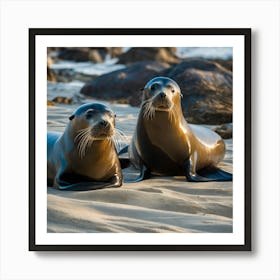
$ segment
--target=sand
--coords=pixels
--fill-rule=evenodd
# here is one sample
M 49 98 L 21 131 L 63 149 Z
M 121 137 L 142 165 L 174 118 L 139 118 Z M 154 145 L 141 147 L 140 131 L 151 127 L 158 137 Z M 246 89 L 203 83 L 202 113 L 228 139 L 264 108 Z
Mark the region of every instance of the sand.
M 196 183 L 186 182 L 184 177 L 156 177 L 137 183 L 124 183 L 121 188 L 107 189 L 85 192 L 71 192 L 59 191 L 50 187 L 47 188 L 48 196 L 48 232 L 144 232 L 148 233 L 167 232 L 214 232 L 225 233 L 232 232 L 232 182 L 218 182 Z M 127 105 L 108 103 L 117 115 L 117 127 L 127 135 L 127 142 L 131 138 L 137 119 L 138 108 L 134 108 Z M 72 105 L 61 105 L 48 107 L 48 131 L 64 131 L 68 118 L 79 104 Z M 219 166 L 232 173 L 232 139 L 225 140 L 227 148 L 225 159 Z M 136 177 L 139 172 L 132 167 L 123 170 L 124 180 Z M 93 100 L 85 100 L 91 102 Z

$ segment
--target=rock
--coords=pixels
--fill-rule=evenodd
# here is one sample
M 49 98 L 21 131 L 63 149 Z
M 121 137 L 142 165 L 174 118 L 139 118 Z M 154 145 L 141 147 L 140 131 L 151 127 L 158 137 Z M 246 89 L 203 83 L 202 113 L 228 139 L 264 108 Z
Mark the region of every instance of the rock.
M 73 69 L 52 69 L 48 67 L 47 68 L 47 80 L 51 82 L 58 82 L 67 83 L 72 81 L 73 79 L 74 81 L 75 73 Z
M 144 61 L 155 61 L 162 62 L 170 64 L 175 64 L 180 62 L 180 60 L 176 54 L 176 48 L 166 47 L 135 47 L 130 49 L 125 53 L 121 54 L 119 57 L 118 63 L 127 65 L 135 62 Z
M 47 100 L 47 106 L 55 106 L 55 103 L 53 101 Z
M 119 99 L 116 101 L 113 100 L 112 103 L 115 104 L 129 104 L 127 99 L 123 98 L 124 99 Z
M 59 51 L 58 56 L 59 59 L 68 60 L 79 62 L 89 61 L 90 59 L 90 48 L 83 47 L 85 48 L 64 48 Z M 92 57 L 94 59 L 99 59 L 95 57 L 94 58 L 94 53 Z M 101 61 L 96 61 L 99 62 Z
M 117 57 L 122 54 L 123 50 L 123 48 L 121 47 L 108 47 L 106 48 L 105 48 L 110 56 L 113 58 Z
M 127 68 L 111 72 L 107 74 L 102 75 L 98 77 L 94 80 L 84 86 L 81 90 L 82 94 L 106 100 L 120 100 L 127 99 L 129 104 L 133 106 L 139 106 L 141 102 L 142 91 L 141 90 L 148 81 L 153 78 L 157 76 L 163 70 L 169 67 L 168 64 L 157 62 L 139 62 L 131 65 Z
M 52 58 L 48 56 L 47 59 L 47 80 L 51 82 L 57 82 L 57 78 L 55 72 L 49 67 L 53 64 L 53 60 Z
M 47 47 L 47 53 L 48 55 L 52 53 L 60 51 L 61 49 L 65 49 L 66 48 L 58 47 Z
M 232 72 L 232 59 L 210 59 L 210 61 L 215 62 L 219 64 L 225 68 L 226 69 Z
M 220 124 L 232 122 L 232 73 L 217 63 L 204 59 L 194 58 L 192 59 L 187 59 L 179 64 L 162 71 L 159 75 L 169 77 L 175 80 L 180 87 L 183 95 L 182 104 L 183 112 L 188 121 L 192 123 L 215 124 Z
M 47 58 L 47 67 L 50 67 L 53 63 L 54 62 L 53 59 L 53 57 L 52 59 L 49 55 Z
M 56 97 L 51 101 L 53 102 L 63 104 L 72 104 L 73 100 L 74 99 L 66 97 L 60 96 Z
M 99 47 L 101 48 L 87 47 L 75 47 L 71 48 L 63 48 L 58 52 L 58 56 L 57 56 L 59 59 L 68 60 L 79 62 L 91 61 L 95 63 L 100 63 L 104 61 L 107 55 L 110 55 L 111 57 L 115 57 L 121 53 L 122 52 L 122 48 L 118 47 L 113 48 Z
M 54 71 L 47 66 L 47 80 L 51 82 L 56 82 L 58 81 L 56 75 Z
M 87 59 L 84 61 L 90 61 L 96 63 L 101 63 L 103 62 L 105 57 L 103 57 L 103 54 L 96 49 L 93 49 L 88 51 Z
M 75 71 L 75 70 L 70 68 L 60 69 L 52 69 L 48 67 L 47 68 L 47 77 L 48 81 L 53 82 L 59 82 L 66 83 L 76 80 L 83 82 L 88 82 L 96 78 L 98 76 L 96 75 L 90 75 L 82 73 L 76 72 Z
M 133 106 L 139 106 L 141 103 L 142 94 L 141 90 L 149 80 L 157 76 L 166 76 L 175 80 L 179 85 L 183 94 L 182 105 L 183 112 L 185 116 L 190 123 L 208 124 L 222 124 L 232 122 L 232 72 L 227 70 L 217 63 L 206 59 L 187 59 L 182 62 L 169 68 L 167 63 L 153 62 L 140 62 L 129 65 L 127 68 L 109 73 L 98 77 L 94 80 L 88 83 L 81 89 L 81 93 L 96 98 L 115 101 L 127 99 L 129 104 Z
M 227 139 L 232 138 L 233 131 L 233 127 L 232 123 L 227 123 L 229 124 L 224 124 L 220 126 L 213 128 L 214 131 L 219 134 L 222 138 Z

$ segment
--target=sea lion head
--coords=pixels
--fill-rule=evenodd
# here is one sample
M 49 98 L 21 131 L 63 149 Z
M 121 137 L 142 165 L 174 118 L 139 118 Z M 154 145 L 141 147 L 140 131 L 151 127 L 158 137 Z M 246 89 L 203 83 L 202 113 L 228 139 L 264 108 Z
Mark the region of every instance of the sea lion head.
M 152 118 L 156 111 L 163 111 L 168 112 L 172 111 L 175 106 L 181 106 L 181 98 L 182 96 L 180 88 L 177 83 L 173 80 L 167 77 L 156 77 L 148 82 L 145 86 L 143 90 L 143 97 L 142 104 L 144 108 L 144 115 L 149 118 Z
M 81 141 L 83 138 L 85 142 L 87 139 L 92 140 L 102 140 L 110 138 L 114 135 L 115 129 L 115 119 L 116 115 L 110 108 L 103 104 L 99 103 L 88 103 L 79 107 L 69 118 L 72 129 L 76 135 L 75 139 Z

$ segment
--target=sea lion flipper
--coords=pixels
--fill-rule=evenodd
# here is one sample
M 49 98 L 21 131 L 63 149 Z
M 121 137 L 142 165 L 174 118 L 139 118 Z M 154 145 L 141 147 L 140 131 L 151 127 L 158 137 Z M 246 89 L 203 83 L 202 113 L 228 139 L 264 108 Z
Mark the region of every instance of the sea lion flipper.
M 118 154 L 119 155 L 123 154 L 128 152 L 128 149 L 129 145 L 127 145 L 119 151 Z
M 186 174 L 186 178 L 188 182 L 205 182 L 216 181 L 213 179 L 209 178 L 200 176 L 200 175 L 196 173 L 192 174 L 190 172 L 187 176 Z
M 102 189 L 106 188 L 115 187 L 120 187 L 115 184 L 111 184 L 107 182 L 102 183 L 94 182 L 83 182 L 79 183 L 70 185 L 62 186 L 58 186 L 59 191 L 60 190 L 69 191 L 86 191 Z
M 187 181 L 192 182 L 202 182 L 221 181 L 232 181 L 232 174 L 222 170 L 216 167 L 208 167 L 203 169 L 196 172 L 194 171 L 190 160 L 188 160 L 186 166 L 186 173 L 185 171 Z
M 133 180 L 129 181 L 124 181 L 127 183 L 134 183 L 142 181 L 146 179 L 152 178 L 151 177 L 151 173 L 149 169 L 144 165 L 143 164 L 140 170 L 140 174 L 139 177 Z
M 60 190 L 69 191 L 86 191 L 115 187 L 121 187 L 122 183 L 122 181 L 121 177 L 117 174 L 115 175 L 114 175 L 110 181 L 106 182 L 89 181 L 85 182 L 74 183 L 66 182 L 66 181 L 59 178 L 55 178 L 55 187 Z
M 192 162 L 189 158 L 189 160 L 187 160 L 185 167 L 185 172 L 186 180 L 189 182 L 204 182 L 215 181 L 214 179 L 210 178 L 204 177 L 198 174 L 197 173 L 193 165 L 192 166 Z
M 199 171 L 199 173 L 200 175 L 216 181 L 232 181 L 233 177 L 233 175 L 232 174 L 221 169 L 213 166 L 214 167 L 211 167 L 205 168 Z
M 141 169 L 140 176 L 139 176 L 137 180 L 136 178 L 136 182 L 151 178 L 151 173 L 149 169 L 143 164 Z

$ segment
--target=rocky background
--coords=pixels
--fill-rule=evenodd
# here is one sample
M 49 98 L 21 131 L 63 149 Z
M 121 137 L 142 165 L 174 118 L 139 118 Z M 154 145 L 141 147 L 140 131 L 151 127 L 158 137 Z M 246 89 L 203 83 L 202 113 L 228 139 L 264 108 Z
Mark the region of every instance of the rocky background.
M 201 52 L 194 56 L 195 51 L 203 48 L 184 48 L 185 56 L 180 55 L 180 50 L 173 47 L 123 48 L 119 47 L 103 48 L 82 47 L 78 48 L 56 48 L 48 48 L 47 52 L 48 58 L 47 72 L 48 82 L 48 106 L 60 103 L 69 104 L 82 102 L 84 98 L 92 97 L 92 98 L 136 106 L 141 105 L 141 90 L 149 80 L 157 76 L 166 76 L 175 80 L 179 85 L 183 94 L 182 105 L 184 115 L 189 123 L 215 125 L 214 129 L 224 138 L 232 138 L 232 56 L 222 58 L 218 56 L 205 57 Z M 188 50 L 192 51 L 192 56 L 188 56 Z

